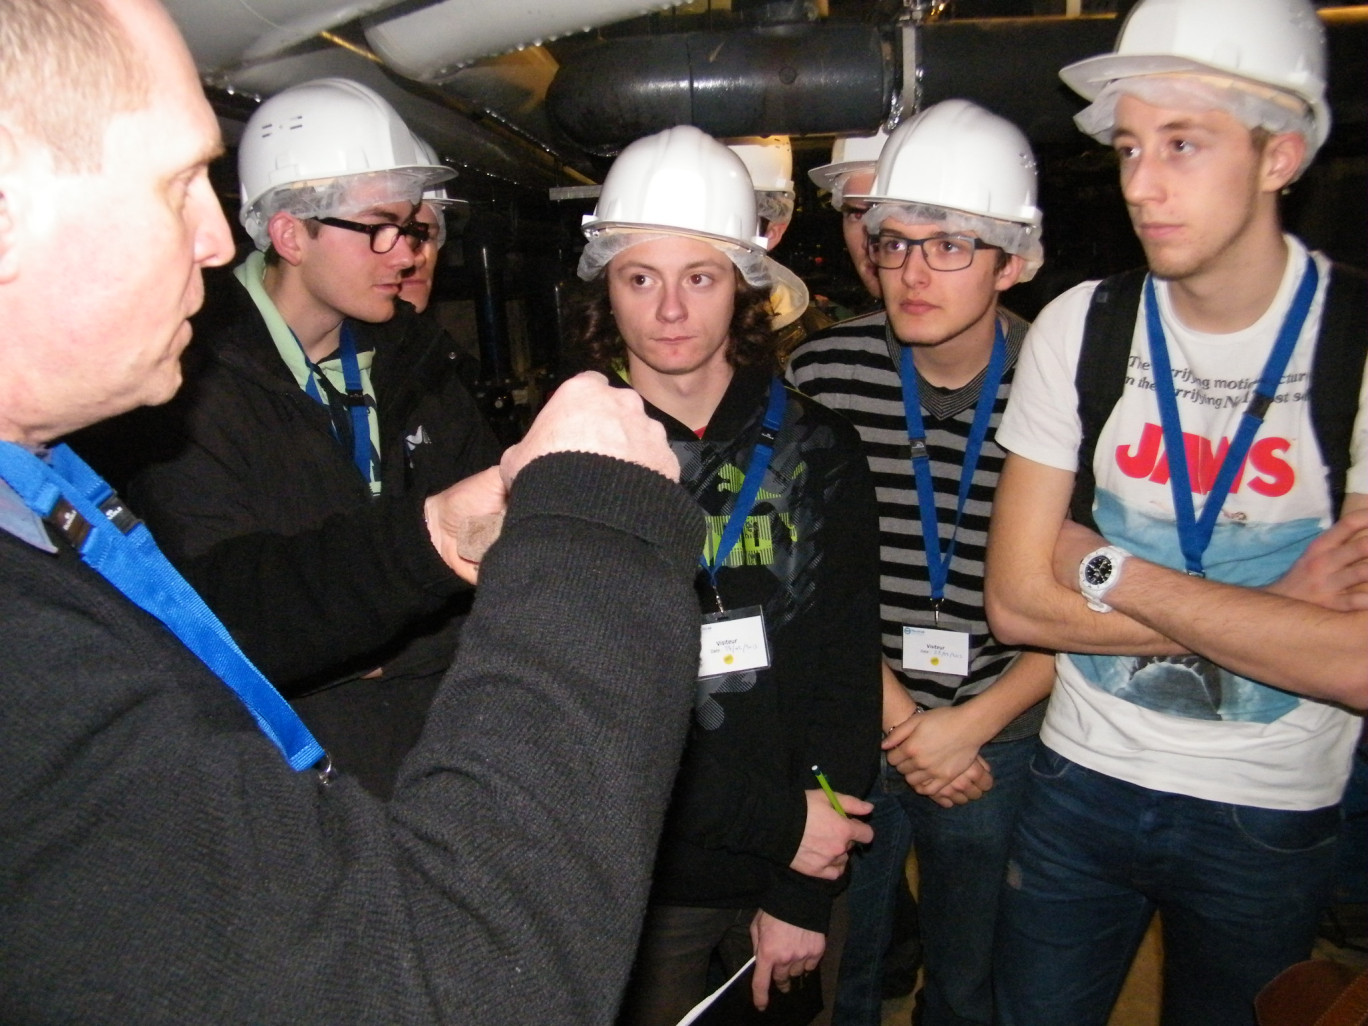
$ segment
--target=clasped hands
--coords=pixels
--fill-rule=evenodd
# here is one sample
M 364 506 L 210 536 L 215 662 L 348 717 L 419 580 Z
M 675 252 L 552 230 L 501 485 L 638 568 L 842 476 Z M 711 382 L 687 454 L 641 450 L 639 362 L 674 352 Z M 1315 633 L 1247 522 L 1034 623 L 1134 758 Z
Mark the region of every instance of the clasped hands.
M 945 808 L 966 804 L 983 796 L 994 785 L 990 766 L 979 754 L 980 744 L 965 737 L 956 727 L 958 711 L 952 707 L 917 711 L 890 730 L 881 745 L 891 766 L 904 777 L 909 787 Z

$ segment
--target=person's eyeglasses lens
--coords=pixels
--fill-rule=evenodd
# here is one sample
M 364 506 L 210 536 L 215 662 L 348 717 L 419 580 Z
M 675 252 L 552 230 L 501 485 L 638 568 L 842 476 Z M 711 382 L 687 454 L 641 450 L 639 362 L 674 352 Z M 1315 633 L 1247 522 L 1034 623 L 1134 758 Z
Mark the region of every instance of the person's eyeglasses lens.
M 903 267 L 914 248 L 920 247 L 927 264 L 931 269 L 941 271 L 953 271 L 967 268 L 972 263 L 975 250 L 979 247 L 979 240 L 967 236 L 939 235 L 921 239 L 913 239 L 891 235 L 880 235 L 872 238 L 870 244 L 871 257 L 876 266 L 882 269 L 896 270 Z
M 372 252 L 379 254 L 387 254 L 395 248 L 401 236 L 406 237 L 412 250 L 416 252 L 431 237 L 431 227 L 423 222 L 410 221 L 400 225 L 391 223 L 367 224 L 334 217 L 316 218 L 319 223 L 361 233 L 368 235 Z
M 403 235 L 408 241 L 410 246 L 415 252 L 432 237 L 433 227 L 427 223 L 414 220 L 396 227 L 397 235 Z M 390 242 L 390 249 L 394 246 L 396 242 Z

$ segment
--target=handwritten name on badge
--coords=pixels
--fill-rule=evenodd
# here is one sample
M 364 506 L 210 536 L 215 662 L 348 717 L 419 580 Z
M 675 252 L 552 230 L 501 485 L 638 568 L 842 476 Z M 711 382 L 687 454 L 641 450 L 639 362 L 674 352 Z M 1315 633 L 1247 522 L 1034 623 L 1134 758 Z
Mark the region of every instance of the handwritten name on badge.
M 903 666 L 905 671 L 917 671 L 965 676 L 969 673 L 969 635 L 965 632 L 938 630 L 903 626 Z
M 702 626 L 699 672 L 700 677 L 765 668 L 769 666 L 768 646 L 761 612 L 758 607 L 749 607 L 745 609 L 710 615 Z

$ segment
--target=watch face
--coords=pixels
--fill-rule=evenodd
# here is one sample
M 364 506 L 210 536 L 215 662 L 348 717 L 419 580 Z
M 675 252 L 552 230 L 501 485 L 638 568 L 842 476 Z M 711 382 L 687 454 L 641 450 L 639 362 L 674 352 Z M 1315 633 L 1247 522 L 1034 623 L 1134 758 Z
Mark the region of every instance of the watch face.
M 1111 558 L 1106 555 L 1097 555 L 1088 561 L 1085 568 L 1085 579 L 1090 586 L 1099 586 L 1107 583 L 1112 574 L 1113 566 Z

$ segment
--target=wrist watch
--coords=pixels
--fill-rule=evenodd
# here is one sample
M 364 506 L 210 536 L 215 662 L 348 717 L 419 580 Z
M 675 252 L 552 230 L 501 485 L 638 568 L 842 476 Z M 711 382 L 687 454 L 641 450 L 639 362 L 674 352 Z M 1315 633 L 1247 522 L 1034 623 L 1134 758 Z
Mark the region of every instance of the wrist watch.
M 1120 578 L 1121 571 L 1129 552 L 1108 544 L 1091 552 L 1080 561 L 1078 577 L 1080 591 L 1091 609 L 1103 613 L 1112 611 L 1112 607 L 1101 601 Z

